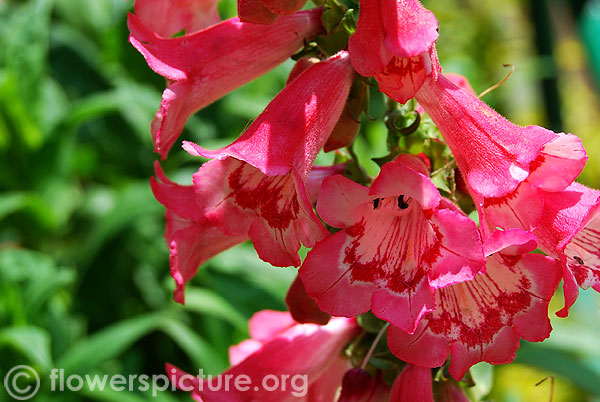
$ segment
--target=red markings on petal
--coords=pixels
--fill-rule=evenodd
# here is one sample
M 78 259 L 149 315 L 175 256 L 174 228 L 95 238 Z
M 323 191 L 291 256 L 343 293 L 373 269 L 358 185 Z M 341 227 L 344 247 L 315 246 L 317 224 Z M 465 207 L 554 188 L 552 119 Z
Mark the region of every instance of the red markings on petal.
M 518 345 L 519 336 L 530 341 L 540 341 L 548 336 L 551 329 L 548 317 L 548 305 L 560 279 L 560 267 L 554 259 L 537 254 L 527 254 L 522 256 L 506 255 L 501 251 L 488 257 L 486 271 L 477 275 L 473 280 L 460 283 L 436 290 L 436 310 L 424 317 L 414 334 L 410 335 L 392 327 L 388 333 L 389 344 L 393 353 L 402 359 L 412 363 L 434 367 L 441 364 L 451 349 L 451 361 L 450 372 L 455 379 L 459 380 L 470 366 L 480 361 L 486 361 L 496 364 L 511 362 Z M 507 244 L 507 248 L 514 251 L 514 246 Z
M 205 163 L 194 177 L 194 184 L 198 201 L 206 211 L 207 217 L 225 233 L 237 235 L 249 235 L 260 257 L 276 266 L 300 265 L 298 253 L 301 243 L 311 246 L 326 235 L 326 231 L 312 210 L 312 206 L 306 196 L 302 181 L 293 171 L 281 176 L 267 176 L 249 164 L 232 158 L 221 160 L 215 160 Z
M 472 278 L 485 264 L 481 242 L 475 223 L 455 211 L 446 209 L 436 210 L 440 200 L 439 193 L 429 178 L 407 165 L 400 158 L 383 166 L 380 174 L 369 189 L 340 176 L 328 178 L 324 182 L 317 206 L 320 215 L 327 223 L 336 225 L 343 230 L 317 244 L 307 257 L 299 273 L 308 293 L 316 300 L 322 310 L 334 315 L 349 315 L 362 313 L 371 307 L 375 315 L 409 331 L 413 331 L 421 316 L 434 308 L 434 286 L 439 287 Z M 351 293 L 353 302 L 346 302 Z M 392 308 L 394 303 L 403 307 Z

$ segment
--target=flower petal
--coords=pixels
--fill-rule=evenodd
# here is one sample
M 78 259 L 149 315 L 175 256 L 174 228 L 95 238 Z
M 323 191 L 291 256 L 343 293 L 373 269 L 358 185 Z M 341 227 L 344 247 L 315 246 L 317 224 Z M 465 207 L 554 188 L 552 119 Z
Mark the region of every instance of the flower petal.
M 511 362 L 519 345 L 519 336 L 530 341 L 540 341 L 548 336 L 551 329 L 548 317 L 548 305 L 560 279 L 560 269 L 556 260 L 538 254 L 512 255 L 520 245 L 510 244 L 509 239 L 517 239 L 519 243 L 528 244 L 525 236 L 520 241 L 514 233 L 496 235 L 492 241 L 497 245 L 504 243 L 506 247 L 489 257 L 485 272 L 477 275 L 473 280 L 456 284 L 437 290 L 436 299 L 437 309 L 422 319 L 421 323 L 413 335 L 404 334 L 398 329 L 389 328 L 388 337 L 390 350 L 400 358 L 411 363 L 435 367 L 440 365 L 445 358 L 444 353 L 450 348 L 451 354 L 450 374 L 459 381 L 470 366 L 480 361 L 501 364 Z M 510 254 L 503 254 L 502 250 L 507 250 Z M 490 251 L 496 246 L 489 246 Z M 502 240 L 498 236 L 507 238 Z
M 384 28 L 385 34 L 384 44 L 389 52 L 398 57 L 412 57 L 417 56 L 424 52 L 427 52 L 438 38 L 438 23 L 433 13 L 422 6 L 418 0 L 379 0 Z
M 414 199 L 421 205 L 422 209 L 434 209 L 439 205 L 440 199 L 440 194 L 430 178 L 419 172 L 405 163 L 403 159 L 400 158 L 388 163 L 383 166 L 379 175 L 374 181 L 369 191 L 370 196 L 376 195 L 380 197 L 396 197 L 401 194 Z
M 263 74 L 281 63 L 302 46 L 304 40 L 311 37 L 322 28 L 320 20 L 321 10 L 315 9 L 280 18 L 276 23 L 268 26 L 241 22 L 236 18 L 225 21 L 190 35 L 167 39 L 159 37 L 146 27 L 142 23 L 135 15 L 129 14 L 128 25 L 131 33 L 130 42 L 144 57 L 152 69 L 169 80 L 179 82 L 171 84 L 165 93 L 162 105 L 152 126 L 152 132 L 156 150 L 164 158 L 172 144 L 176 141 L 187 118 L 194 112 L 208 105 L 238 87 Z
M 304 178 L 306 178 L 314 160 L 331 133 L 343 110 L 354 75 L 347 52 L 343 51 L 326 60 L 313 65 L 288 84 L 274 99 L 264 111 L 242 135 L 229 146 L 215 151 L 206 150 L 194 144 L 186 143 L 184 147 L 192 154 L 212 158 L 224 159 L 229 156 L 245 161 L 269 176 L 286 174 L 293 168 Z
M 564 189 L 572 183 L 581 172 L 586 164 L 587 158 L 586 152 L 580 139 L 572 134 L 559 133 L 556 139 L 546 144 L 531 168 L 531 172 L 528 180 L 534 187 L 549 191 L 559 191 Z
M 277 266 L 300 266 L 298 251 L 302 242 L 309 247 L 326 236 L 327 232 L 313 212 L 312 207 L 304 192 L 303 183 L 294 171 L 281 176 L 267 176 L 249 164 L 232 158 L 221 160 L 215 160 L 205 163 L 194 176 L 194 183 L 197 199 L 206 212 L 207 218 L 225 233 L 240 236 L 249 236 L 260 258 Z
M 440 74 L 437 79 L 428 78 L 417 94 L 416 98 L 438 126 L 455 157 L 458 165 L 470 189 L 482 198 L 494 198 L 503 196 L 515 190 L 517 186 L 529 176 L 530 166 L 539 156 L 544 146 L 557 138 L 557 134 L 537 126 L 520 127 L 513 124 L 475 97 L 465 92 Z
M 177 302 L 184 303 L 184 286 L 197 272 L 199 265 L 222 251 L 247 240 L 247 236 L 227 235 L 223 233 L 206 218 L 202 209 L 196 204 L 193 186 L 181 186 L 170 181 L 161 170 L 160 166 L 156 162 L 155 169 L 158 180 L 151 178 L 151 186 L 156 199 L 167 208 L 165 238 L 170 251 L 169 259 L 171 274 L 177 284 L 174 297 Z
M 168 38 L 184 29 L 186 34 L 194 33 L 220 21 L 217 5 L 219 0 L 135 0 L 135 4 L 134 9 L 137 16 L 145 26 L 162 37 Z
M 384 46 L 385 31 L 384 31 L 379 0 L 360 0 L 359 17 L 355 33 L 350 38 L 348 44 L 352 65 L 360 75 L 367 76 L 373 76 L 383 70 L 390 60 L 392 56 Z

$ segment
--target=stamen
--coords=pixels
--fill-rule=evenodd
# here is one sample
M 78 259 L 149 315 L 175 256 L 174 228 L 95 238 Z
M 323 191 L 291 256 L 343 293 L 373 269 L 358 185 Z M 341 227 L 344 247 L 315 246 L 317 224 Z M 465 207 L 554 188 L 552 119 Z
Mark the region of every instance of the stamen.
M 578 264 L 583 265 L 585 264 L 582 258 L 577 256 L 573 256 L 573 258 Z
M 403 210 L 408 208 L 409 206 L 409 204 L 404 200 L 403 195 L 400 195 L 398 198 L 398 207 Z
M 373 200 L 373 208 L 374 210 L 379 209 L 380 205 L 381 198 L 377 198 Z

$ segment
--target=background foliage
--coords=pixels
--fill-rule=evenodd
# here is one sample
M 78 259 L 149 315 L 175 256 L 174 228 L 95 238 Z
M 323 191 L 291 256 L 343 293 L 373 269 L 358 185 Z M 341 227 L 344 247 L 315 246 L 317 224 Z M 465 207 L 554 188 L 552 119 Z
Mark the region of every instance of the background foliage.
M 0 377 L 17 364 L 30 364 L 46 379 L 52 367 L 64 368 L 66 373 L 163 374 L 166 361 L 194 373 L 201 366 L 208 373 L 217 373 L 227 368 L 227 347 L 247 337 L 246 321 L 257 309 L 285 309 L 283 298 L 296 270 L 272 268 L 259 260 L 250 244 L 242 244 L 206 263 L 188 289 L 186 306 L 176 305 L 171 298 L 173 284 L 168 274 L 168 252 L 163 240 L 163 208 L 153 198 L 148 183 L 156 156 L 152 151 L 148 125 L 157 108 L 164 82 L 147 67 L 143 59 L 127 42 L 126 15 L 133 2 L 121 0 L 0 0 Z M 445 70 L 467 75 L 478 93 L 498 81 L 506 73 L 501 64 L 514 64 L 517 70 L 506 84 L 484 99 L 518 124 L 539 124 L 581 135 L 592 159 L 581 178 L 588 185 L 600 187 L 599 135 L 600 116 L 592 72 L 599 73 L 600 49 L 594 42 L 600 31 L 600 1 L 569 2 L 558 0 L 504 0 L 501 8 L 495 0 L 432 0 L 423 2 L 436 13 L 441 26 L 438 48 Z M 544 344 L 523 344 L 515 364 L 493 369 L 483 363 L 472 371 L 478 385 L 472 389 L 474 397 L 500 401 L 545 401 L 551 392 L 549 380 L 536 388 L 534 384 L 549 375 L 556 379 L 554 401 L 600 401 L 599 295 L 589 291 L 582 294 L 568 320 L 553 319 L 554 333 Z M 212 148 L 229 143 L 284 85 L 292 61 L 238 90 L 192 117 L 182 137 Z M 150 394 L 101 392 L 84 389 L 78 393 L 50 393 L 45 382 L 36 401 L 151 401 Z M 372 175 L 378 168 L 367 158 L 385 154 L 385 128 L 381 122 L 365 122 L 356 149 Z M 172 178 L 186 184 L 200 163 L 175 146 L 164 167 Z M 234 0 L 221 0 L 220 10 L 224 19 L 235 14 Z M 154 401 L 188 400 L 185 394 L 161 393 Z M 381 117 L 384 100 L 374 95 L 371 114 Z M 559 295 L 551 307 L 555 311 L 562 305 Z M 322 155 L 321 162 L 331 161 L 332 155 Z M 0 401 L 10 400 L 2 389 Z

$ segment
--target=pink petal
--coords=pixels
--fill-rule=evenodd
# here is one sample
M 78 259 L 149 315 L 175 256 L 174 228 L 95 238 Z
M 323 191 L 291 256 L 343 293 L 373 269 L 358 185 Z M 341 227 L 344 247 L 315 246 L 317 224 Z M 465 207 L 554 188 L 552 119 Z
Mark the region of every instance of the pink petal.
M 538 157 L 546 144 L 557 138 L 557 134 L 537 126 L 520 127 L 511 123 L 475 97 L 463 91 L 443 76 L 439 76 L 437 80 L 429 77 L 416 95 L 417 100 L 429 114 L 444 136 L 470 189 L 480 197 L 500 197 L 510 193 L 529 176 L 530 166 Z M 470 144 L 468 148 L 463 145 Z
M 334 401 L 342 382 L 345 372 L 352 368 L 350 362 L 340 355 L 338 355 L 332 359 L 331 363 L 327 366 L 321 375 L 308 389 L 308 393 L 305 398 L 305 402 L 329 402 Z
M 254 339 L 247 339 L 237 344 L 229 347 L 229 360 L 231 365 L 234 366 L 238 364 L 244 360 L 249 356 L 258 351 L 262 348 L 263 343 Z
M 563 191 L 553 192 L 543 192 L 544 206 L 543 215 L 534 233 L 539 239 L 541 249 L 546 253 L 557 256 L 557 253 L 563 252 L 568 244 L 572 241 L 573 237 L 600 213 L 600 191 L 588 188 L 575 182 Z
M 586 164 L 587 158 L 586 152 L 580 139 L 572 134 L 559 133 L 557 139 L 546 144 L 531 168 L 531 172 L 528 181 L 535 187 L 548 191 L 559 191 L 564 189 L 572 183 L 581 172 Z
M 393 57 L 391 60 L 381 72 L 375 75 L 375 78 L 379 84 L 380 91 L 391 97 L 394 100 L 400 103 L 404 103 L 413 98 L 424 83 L 427 77 L 432 72 L 431 67 L 431 61 L 428 57 L 428 51 L 419 55 L 411 57 Z
M 304 185 L 294 170 L 281 176 L 266 176 L 253 166 L 232 158 L 216 160 L 205 163 L 194 176 L 194 185 L 198 202 L 202 203 L 209 220 L 227 234 L 250 237 L 260 258 L 277 266 L 301 265 L 298 253 L 301 243 L 309 247 L 326 236 L 327 232 L 313 212 L 312 207 L 304 192 Z
M 485 264 L 480 237 L 474 223 L 466 217 L 452 210 L 435 211 L 440 201 L 440 195 L 430 179 L 408 165 L 414 165 L 425 172 L 425 167 L 419 159 L 399 158 L 383 166 L 380 174 L 369 189 L 340 176 L 329 177 L 324 182 L 317 206 L 320 217 L 330 224 L 345 229 L 317 244 L 308 255 L 299 273 L 309 295 L 314 298 L 321 309 L 333 315 L 351 316 L 367 311 L 370 306 L 374 314 L 409 332 L 413 331 L 423 314 L 434 309 L 434 292 L 430 284 L 440 287 L 473 277 Z M 352 294 L 352 303 L 347 302 L 348 294 Z
M 252 316 L 249 321 L 249 332 L 252 339 L 260 341 L 264 343 L 273 340 L 280 334 L 295 325 L 296 323 L 289 312 L 276 311 L 272 310 L 261 310 Z
M 379 0 L 360 0 L 359 18 L 356 30 L 349 40 L 348 47 L 353 67 L 355 68 L 358 73 L 364 76 L 373 76 L 382 71 L 388 63 L 392 56 L 384 46 L 384 39 L 385 35 Z
M 334 175 L 338 175 L 343 173 L 345 169 L 345 164 L 336 164 L 338 165 L 326 166 L 322 166 L 314 165 L 305 183 L 305 188 L 307 196 L 311 203 L 311 204 L 315 205 L 319 196 L 323 182 L 327 178 Z
M 172 144 L 176 141 L 187 118 L 194 112 L 208 105 L 231 91 L 270 70 L 292 55 L 302 44 L 304 40 L 310 37 L 321 29 L 320 16 L 322 10 L 316 9 L 280 18 L 276 23 L 268 26 L 241 22 L 236 18 L 225 21 L 190 35 L 164 40 L 142 24 L 136 16 L 129 14 L 128 25 L 131 33 L 130 42 L 145 58 L 151 68 L 156 72 L 173 81 L 164 93 L 162 105 L 152 126 L 152 132 L 156 150 L 164 158 Z
M 322 62 L 313 65 L 286 86 L 267 107 L 264 111 L 240 137 L 230 145 L 219 150 L 210 151 L 186 142 L 185 148 L 192 154 L 212 158 L 224 159 L 229 156 L 242 160 L 257 168 L 267 175 L 282 175 L 294 168 L 304 179 L 308 174 L 314 160 L 331 133 L 342 112 L 354 75 L 347 52 L 343 51 Z
M 362 216 L 369 210 L 373 208 L 373 197 L 369 195 L 369 189 L 340 175 L 336 175 L 325 179 L 321 188 L 317 203 L 317 211 L 320 217 L 329 225 L 340 228 L 345 227 L 349 227 L 359 222 Z
M 409 363 L 416 364 L 426 367 L 441 367 L 448 357 L 450 352 L 450 345 L 444 334 L 432 332 L 428 327 L 428 320 L 425 318 L 420 321 L 415 331 L 410 333 L 396 326 L 390 326 L 387 332 L 388 347 L 392 353 L 401 359 Z
M 438 238 L 437 247 L 429 250 L 424 259 L 431 267 L 428 276 L 430 285 L 435 288 L 443 287 L 451 284 L 470 280 L 485 267 L 485 260 L 479 232 L 474 222 L 463 214 L 447 209 L 435 211 L 431 218 L 431 222 Z
M 401 194 L 414 199 L 419 203 L 422 209 L 434 209 L 439 205 L 440 199 L 440 194 L 430 178 L 412 168 L 405 163 L 403 159 L 397 159 L 389 163 L 386 163 L 382 168 L 380 173 L 371 186 L 369 194 L 381 197 L 396 197 Z
M 398 57 L 413 57 L 428 51 L 437 39 L 438 35 L 437 31 L 438 25 L 437 21 L 433 13 L 422 6 L 418 0 L 379 0 L 384 28 L 385 34 L 384 44 L 389 52 Z
M 501 251 L 504 255 L 517 256 L 533 251 L 537 248 L 537 239 L 532 233 L 519 229 L 514 229 L 502 230 L 497 230 L 490 235 L 485 241 L 484 246 L 484 251 L 486 256 L 490 256 L 495 253 Z
M 226 371 L 222 376 L 231 375 L 233 379 L 244 374 L 249 377 L 253 386 L 246 391 L 218 389 L 212 390 L 208 387 L 194 391 L 206 402 L 225 401 L 229 402 L 254 400 L 259 401 L 287 402 L 297 400 L 293 393 L 294 389 L 287 383 L 288 387 L 280 387 L 269 392 L 261 386 L 265 376 L 275 376 L 281 379 L 285 374 L 290 382 L 295 376 L 304 376 L 309 387 L 316 383 L 327 370 L 332 368 L 331 363 L 337 357 L 348 342 L 356 335 L 358 330 L 354 321 L 341 318 L 334 318 L 325 326 L 320 326 L 313 324 L 298 324 L 291 327 L 270 341 L 263 344 L 262 348 L 249 356 L 242 362 Z
M 169 38 L 179 31 L 184 30 L 186 34 L 190 34 L 221 21 L 220 19 L 217 6 L 218 0 L 135 0 L 135 13 L 142 23 L 152 31 L 165 38 Z
M 371 308 L 374 315 L 381 319 L 391 323 L 404 331 L 410 333 L 414 333 L 422 317 L 427 313 L 435 310 L 435 292 L 429 285 L 427 281 L 423 278 L 417 284 L 411 284 L 411 287 L 401 292 L 396 292 L 385 289 L 374 292 L 371 304 Z
M 417 366 L 411 364 L 407 364 L 395 380 L 392 388 L 390 401 L 399 402 L 434 402 L 432 386 L 431 369 Z
M 184 286 L 197 272 L 198 266 L 220 252 L 246 240 L 247 236 L 232 236 L 224 234 L 207 219 L 202 210 L 195 202 L 195 194 L 192 186 L 182 186 L 169 181 L 162 171 L 157 163 L 155 167 L 157 177 L 160 182 L 151 177 L 151 186 L 156 199 L 167 208 L 165 238 L 170 250 L 169 258 L 171 274 L 177 284 L 174 297 L 177 302 L 184 303 Z
M 563 317 L 568 316 L 568 311 L 577 298 L 578 294 L 578 287 L 586 288 L 592 287 L 600 291 L 600 192 L 586 187 L 577 183 L 573 183 L 563 191 L 553 192 L 543 192 L 544 200 L 544 210 L 540 223 L 534 232 L 540 241 L 540 248 L 548 254 L 559 258 L 563 266 L 565 307 L 556 314 Z
M 371 303 L 371 296 L 376 288 L 372 283 L 363 282 L 351 280 L 349 268 L 342 262 L 343 252 L 350 242 L 344 231 L 340 231 L 320 242 L 309 252 L 299 271 L 299 275 L 309 295 L 316 300 L 320 309 L 333 315 L 351 317 L 369 311 Z M 348 303 L 348 297 L 351 293 L 352 301 Z
M 480 223 L 488 232 L 492 232 L 497 228 L 509 229 L 510 228 L 520 228 L 524 230 L 532 230 L 538 225 L 543 213 L 544 205 L 544 201 L 543 194 L 530 186 L 528 179 L 519 185 L 516 190 L 509 194 L 498 198 L 487 198 L 483 203 L 483 207 L 479 209 L 480 213 Z
M 184 285 L 196 275 L 199 266 L 209 259 L 223 251 L 247 240 L 246 236 L 230 236 L 224 234 L 207 220 L 196 222 L 192 222 L 180 219 L 176 214 L 171 214 L 168 210 L 166 215 L 167 221 L 165 238 L 170 251 L 169 259 L 171 275 L 176 283 L 174 298 L 177 303 L 184 303 Z
M 436 367 L 443 363 L 449 348 L 451 352 L 450 374 L 459 381 L 469 367 L 478 362 L 485 361 L 495 364 L 507 363 L 513 360 L 515 351 L 519 345 L 519 337 L 532 341 L 539 341 L 548 337 L 551 329 L 548 317 L 548 306 L 560 280 L 560 267 L 554 259 L 537 254 L 513 255 L 518 251 L 525 251 L 530 245 L 530 236 L 524 233 L 520 235 L 515 231 L 493 235 L 487 247 L 488 251 L 497 250 L 488 260 L 485 272 L 477 275 L 473 280 L 452 285 L 438 290 L 436 296 L 437 309 L 422 319 L 419 326 L 412 336 L 396 328 L 390 328 L 388 335 L 390 350 L 400 358 L 414 364 Z

